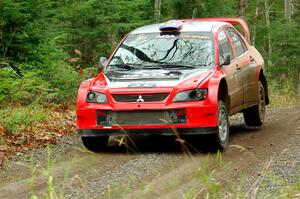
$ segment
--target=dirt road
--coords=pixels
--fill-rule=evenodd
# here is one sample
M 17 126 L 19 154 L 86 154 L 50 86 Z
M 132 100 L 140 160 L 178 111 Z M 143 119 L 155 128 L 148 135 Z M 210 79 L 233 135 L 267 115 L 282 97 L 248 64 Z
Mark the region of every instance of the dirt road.
M 230 147 L 223 155 L 200 152 L 201 148 L 196 145 L 202 137 L 188 138 L 185 147 L 176 141 L 174 137 L 146 137 L 142 139 L 132 138 L 136 141 L 128 147 L 119 147 L 118 142 L 111 140 L 109 145 L 102 153 L 92 153 L 84 149 L 79 139 L 76 135 L 65 137 L 56 145 L 49 149 L 41 149 L 29 151 L 18 155 L 6 163 L 4 167 L 0 169 L 0 198 L 29 198 L 31 194 L 44 198 L 46 194 L 61 198 L 182 198 L 192 196 L 200 198 L 209 192 L 216 192 L 228 197 L 234 197 L 235 194 L 242 193 L 244 197 L 267 196 L 272 190 L 276 195 L 276 190 L 280 192 L 281 188 L 276 187 L 276 183 L 268 182 L 266 187 L 263 182 L 267 180 L 267 175 L 271 172 L 278 177 L 288 183 L 293 183 L 295 179 L 300 181 L 300 106 L 292 106 L 292 107 L 268 110 L 264 127 L 260 129 L 250 129 L 243 125 L 243 120 L 238 116 L 231 118 L 231 124 Z

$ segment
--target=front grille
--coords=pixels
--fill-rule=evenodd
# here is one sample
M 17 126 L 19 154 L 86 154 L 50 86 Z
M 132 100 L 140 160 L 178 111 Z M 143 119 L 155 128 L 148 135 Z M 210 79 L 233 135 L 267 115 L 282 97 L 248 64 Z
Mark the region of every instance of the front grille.
M 142 102 L 147 102 L 162 101 L 170 94 L 168 93 L 149 93 L 145 94 L 112 94 L 112 97 L 118 102 L 141 102 L 142 99 Z
M 120 111 L 118 112 L 112 112 L 111 115 L 112 120 L 112 125 L 134 125 L 153 124 L 164 124 L 169 123 L 170 119 L 169 120 L 168 112 L 162 111 Z
M 97 124 L 106 126 L 109 125 L 117 126 L 136 125 L 142 125 L 169 124 L 175 124 L 186 123 L 186 118 L 185 111 L 184 111 L 184 115 L 176 115 L 183 112 L 179 110 L 184 110 L 186 109 L 176 109 L 172 110 L 153 110 L 131 111 L 105 111 L 105 114 L 101 114 L 104 113 L 101 111 L 97 111 L 102 113 L 97 115 Z M 102 116 L 105 115 L 105 118 Z

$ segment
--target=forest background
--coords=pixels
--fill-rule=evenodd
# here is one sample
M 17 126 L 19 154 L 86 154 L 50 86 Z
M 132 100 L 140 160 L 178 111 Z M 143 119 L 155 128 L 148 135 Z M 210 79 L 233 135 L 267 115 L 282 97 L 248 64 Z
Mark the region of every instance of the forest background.
M 0 111 L 0 116 L 7 115 L 8 111 L 4 111 L 9 107 L 69 107 L 75 104 L 76 92 L 82 80 L 96 75 L 99 57 L 103 56 L 108 57 L 119 40 L 134 28 L 147 24 L 175 19 L 198 17 L 240 17 L 245 19 L 249 26 L 251 35 L 251 42 L 261 53 L 265 59 L 270 90 L 273 98 L 282 99 L 283 102 L 296 99 L 299 87 L 300 59 L 300 0 L 179 0 L 80 0 L 0 0 Z

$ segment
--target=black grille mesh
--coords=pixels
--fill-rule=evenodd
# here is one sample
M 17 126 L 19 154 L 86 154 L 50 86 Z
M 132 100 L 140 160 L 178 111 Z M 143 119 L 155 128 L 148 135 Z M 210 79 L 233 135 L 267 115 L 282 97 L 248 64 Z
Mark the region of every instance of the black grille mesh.
M 138 99 L 142 100 L 142 102 L 147 102 L 162 101 L 170 94 L 168 93 L 152 93 L 148 94 L 114 94 L 112 95 L 114 99 L 118 102 L 136 102 L 140 101 Z
M 127 125 L 138 125 L 161 124 L 179 124 L 186 123 L 186 115 L 176 116 L 176 111 L 182 110 L 180 109 L 174 109 L 172 110 L 152 110 L 130 111 L 102 111 L 98 110 L 97 113 L 97 125 L 103 125 L 105 126 L 110 125 L 118 126 Z

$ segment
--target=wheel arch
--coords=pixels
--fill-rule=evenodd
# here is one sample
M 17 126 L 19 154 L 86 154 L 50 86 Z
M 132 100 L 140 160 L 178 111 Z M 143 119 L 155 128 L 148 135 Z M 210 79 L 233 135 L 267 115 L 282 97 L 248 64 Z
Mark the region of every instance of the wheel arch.
M 231 104 L 229 95 L 228 94 L 228 86 L 227 82 L 225 78 L 222 78 L 219 83 L 218 90 L 218 101 L 221 100 L 224 102 L 228 112 L 230 112 L 230 104 Z
M 259 80 L 263 85 L 265 92 L 266 102 L 265 102 L 267 106 L 269 103 L 269 95 L 268 86 L 267 82 L 266 77 L 264 74 L 263 70 L 260 70 L 259 76 Z

